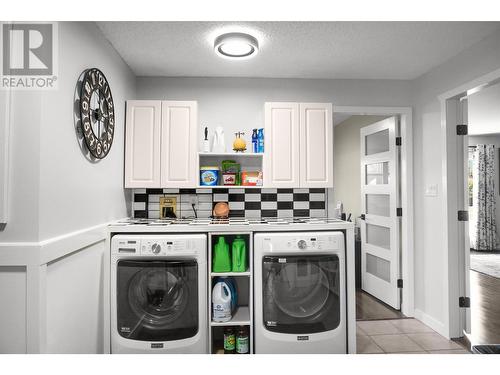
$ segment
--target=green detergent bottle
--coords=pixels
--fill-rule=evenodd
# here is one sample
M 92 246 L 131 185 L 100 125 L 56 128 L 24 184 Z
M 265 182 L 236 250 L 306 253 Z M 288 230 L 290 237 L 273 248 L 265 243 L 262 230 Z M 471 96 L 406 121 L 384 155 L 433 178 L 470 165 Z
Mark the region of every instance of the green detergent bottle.
M 241 236 L 237 236 L 235 240 L 233 241 L 232 246 L 232 272 L 245 272 L 247 269 L 247 257 L 246 242 Z
M 226 243 L 224 236 L 220 236 L 217 243 L 214 248 L 213 256 L 213 260 L 212 271 L 215 272 L 231 272 L 231 262 L 229 250 L 229 244 Z

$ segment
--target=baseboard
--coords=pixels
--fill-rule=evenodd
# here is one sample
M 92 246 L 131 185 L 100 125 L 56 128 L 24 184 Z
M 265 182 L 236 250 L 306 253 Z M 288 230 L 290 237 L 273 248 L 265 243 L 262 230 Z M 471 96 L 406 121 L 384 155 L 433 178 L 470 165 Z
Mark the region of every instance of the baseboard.
M 447 330 L 442 322 L 439 321 L 429 315 L 418 309 L 414 309 L 414 318 L 420 321 L 441 335 L 448 338 L 449 339 Z

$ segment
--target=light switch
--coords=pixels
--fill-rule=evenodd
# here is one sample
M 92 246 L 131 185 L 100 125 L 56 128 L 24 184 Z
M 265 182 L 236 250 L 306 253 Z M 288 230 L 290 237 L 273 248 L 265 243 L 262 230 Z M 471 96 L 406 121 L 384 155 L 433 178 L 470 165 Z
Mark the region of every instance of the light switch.
M 436 184 L 430 184 L 432 185 L 428 185 L 425 190 L 425 196 L 432 197 L 436 197 L 438 194 L 438 185 Z

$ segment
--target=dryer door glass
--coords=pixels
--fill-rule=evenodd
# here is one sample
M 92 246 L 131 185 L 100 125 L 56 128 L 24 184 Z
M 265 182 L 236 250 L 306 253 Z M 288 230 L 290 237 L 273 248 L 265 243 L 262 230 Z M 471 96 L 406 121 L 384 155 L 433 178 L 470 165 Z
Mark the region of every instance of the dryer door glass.
M 264 256 L 263 261 L 263 318 L 266 329 L 273 332 L 299 334 L 323 332 L 335 329 L 340 324 L 340 278 L 339 259 L 337 255 L 319 255 L 317 256 Z
M 147 341 L 167 341 L 184 339 L 195 336 L 198 331 L 199 322 L 198 289 L 198 266 L 196 260 L 166 260 L 162 261 L 122 260 L 118 262 L 117 283 L 117 328 L 120 335 L 128 339 Z

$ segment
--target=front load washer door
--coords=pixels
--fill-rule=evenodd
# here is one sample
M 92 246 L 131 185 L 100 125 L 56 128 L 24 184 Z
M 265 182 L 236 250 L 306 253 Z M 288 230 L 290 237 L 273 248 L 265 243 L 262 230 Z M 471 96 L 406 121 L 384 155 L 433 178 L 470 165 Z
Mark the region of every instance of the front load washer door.
M 128 339 L 144 341 L 168 341 L 185 339 L 196 335 L 199 329 L 198 282 L 198 266 L 196 260 L 120 260 L 117 265 L 117 328 L 120 335 Z
M 339 259 L 337 255 L 315 255 L 305 256 L 301 255 L 295 256 L 263 256 L 263 314 L 264 326 L 267 330 L 278 333 L 307 334 L 329 331 L 338 327 L 340 322 L 340 292 L 339 288 L 340 278 Z

